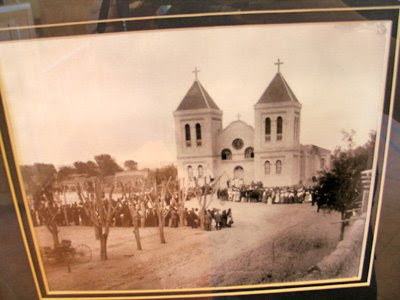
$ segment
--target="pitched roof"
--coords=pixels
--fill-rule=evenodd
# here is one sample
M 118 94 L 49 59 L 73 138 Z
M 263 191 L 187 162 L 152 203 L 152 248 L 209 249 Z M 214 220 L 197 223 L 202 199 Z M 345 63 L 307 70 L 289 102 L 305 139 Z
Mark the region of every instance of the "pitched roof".
M 209 95 L 207 92 L 198 80 L 195 80 L 194 82 L 177 108 L 177 111 L 184 110 L 203 109 L 208 108 L 220 110 L 219 108 Z
M 279 71 L 277 73 L 264 92 L 257 103 L 265 103 L 288 102 L 295 102 L 299 103 L 299 102 L 292 90 L 290 88 L 283 76 Z

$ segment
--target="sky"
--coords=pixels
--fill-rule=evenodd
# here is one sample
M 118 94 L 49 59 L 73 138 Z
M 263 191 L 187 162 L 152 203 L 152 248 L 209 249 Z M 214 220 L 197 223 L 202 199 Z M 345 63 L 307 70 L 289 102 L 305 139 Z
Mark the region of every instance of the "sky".
M 140 167 L 153 167 L 174 161 L 176 156 L 173 113 L 194 81 L 193 68 L 200 68 L 199 80 L 223 112 L 223 127 L 237 119 L 238 112 L 242 120 L 254 127 L 254 106 L 278 70 L 274 64 L 278 58 L 282 61 L 281 72 L 302 105 L 300 140 L 302 144 L 313 144 L 333 150 L 337 145 L 343 145 L 341 130 L 355 129 L 355 144 L 360 145 L 367 141 L 369 130 L 376 130 L 380 119 L 390 34 L 390 22 L 360 22 L 277 25 L 262 25 L 147 31 L 44 39 L 0 43 L 0 66 L 1 82 L 19 163 L 30 164 L 37 162 L 52 163 L 58 166 L 69 165 L 76 161 L 88 161 L 98 154 L 106 153 L 111 155 L 122 165 L 125 160 L 132 159 L 138 161 Z

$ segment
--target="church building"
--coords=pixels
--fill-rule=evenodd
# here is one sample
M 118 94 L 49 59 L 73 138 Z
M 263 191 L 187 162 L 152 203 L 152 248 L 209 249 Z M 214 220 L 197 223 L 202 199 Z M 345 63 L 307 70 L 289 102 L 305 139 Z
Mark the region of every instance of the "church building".
M 217 177 L 221 176 L 220 185 L 225 186 L 230 179 L 242 179 L 245 184 L 262 181 L 265 187 L 304 185 L 310 185 L 317 176 L 320 170 L 330 168 L 331 151 L 314 145 L 304 145 L 300 144 L 301 114 L 302 105 L 291 89 L 280 71 L 281 61 L 277 60 L 278 71 L 254 107 L 255 116 L 254 127 L 238 119 L 230 123 L 227 127 L 223 128 L 222 124 L 223 112 L 201 84 L 197 77 L 198 70 L 195 68 L 195 80 L 173 114 L 175 122 L 178 176 L 184 178 L 206 175 Z

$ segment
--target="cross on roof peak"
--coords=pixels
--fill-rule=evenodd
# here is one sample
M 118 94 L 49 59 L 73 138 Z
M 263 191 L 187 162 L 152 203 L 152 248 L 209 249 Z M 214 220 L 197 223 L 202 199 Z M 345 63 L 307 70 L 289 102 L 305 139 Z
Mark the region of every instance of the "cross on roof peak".
M 198 74 L 200 71 L 196 66 L 195 69 L 191 72 L 195 74 L 195 80 L 198 81 Z
M 280 65 L 284 64 L 285 63 L 281 62 L 279 58 L 278 58 L 277 62 L 273 64 L 277 65 L 278 71 L 279 74 L 280 72 Z
M 239 121 L 241 116 L 239 112 L 237 115 L 237 121 L 238 119 Z

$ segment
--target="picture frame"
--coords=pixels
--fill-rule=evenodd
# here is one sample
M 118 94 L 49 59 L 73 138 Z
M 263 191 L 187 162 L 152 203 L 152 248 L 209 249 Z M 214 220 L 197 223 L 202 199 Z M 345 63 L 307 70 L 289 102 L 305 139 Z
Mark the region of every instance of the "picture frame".
M 191 14 L 137 17 L 131 17 L 101 21 L 86 21 L 70 24 L 22 26 L 6 30 L 30 30 L 35 29 L 39 31 L 54 27 L 73 26 L 86 26 L 103 22 L 110 26 L 112 31 L 119 31 L 117 24 L 123 23 L 123 28 L 127 28 L 129 32 L 114 32 L 104 33 L 105 36 L 116 40 L 121 37 L 138 34 L 149 36 L 185 31 L 193 34 L 223 29 L 232 30 L 266 28 L 298 25 L 298 27 L 308 25 L 314 28 L 319 24 L 349 24 L 375 22 L 385 22 L 388 31 L 385 55 L 380 57 L 386 60 L 382 73 L 385 79 L 380 102 L 379 123 L 375 129 L 377 138 L 374 151 L 372 172 L 363 177 L 364 181 L 370 182 L 365 189 L 368 193 L 362 209 L 366 219 L 363 233 L 360 268 L 357 276 L 345 278 L 336 278 L 300 281 L 252 283 L 216 286 L 197 286 L 149 289 L 83 290 L 55 290 L 50 288 L 40 243 L 34 228 L 34 221 L 30 212 L 31 207 L 28 202 L 28 195 L 19 162 L 21 158 L 26 156 L 27 149 L 22 147 L 23 140 L 17 136 L 22 133 L 18 129 L 18 110 L 12 105 L 12 88 L 8 85 L 10 81 L 1 70 L 1 91 L 0 128 L 1 132 L 0 147 L 2 153 L 5 190 L 9 189 L 17 223 L 20 229 L 18 244 L 23 244 L 26 253 L 19 253 L 25 262 L 25 269 L 31 272 L 38 299 L 104 298 L 119 299 L 210 297 L 231 296 L 269 295 L 277 297 L 305 293 L 316 293 L 323 291 L 369 287 L 373 281 L 373 265 L 384 192 L 386 171 L 390 163 L 388 155 L 394 109 L 398 102 L 398 87 L 397 83 L 399 46 L 398 22 L 399 18 L 399 6 L 376 5 L 372 7 L 294 8 L 248 11 L 210 12 Z M 175 121 L 188 120 L 184 112 L 180 114 L 179 105 L 175 112 Z M 234 139 L 232 143 L 232 149 L 243 150 L 243 141 Z M 182 159 L 182 164 L 178 166 L 178 174 L 183 174 L 188 167 L 188 161 Z M 56 40 L 76 39 L 74 37 L 66 37 L 61 33 L 56 33 Z M 280 164 L 279 171 L 276 163 L 272 166 L 277 174 L 282 172 Z M 91 35 L 75 37 L 82 40 L 90 39 Z M 208 102 L 210 97 L 206 90 L 207 96 L 203 96 L 208 105 L 214 106 Z M 196 67 L 195 72 L 195 82 L 199 81 Z M 289 87 L 289 98 L 295 95 Z M 277 159 L 288 165 L 288 160 L 284 156 L 285 160 Z M 289 181 L 283 185 L 291 186 L 293 182 Z M 24 42 L 34 44 L 36 39 Z M 278 74 L 281 62 L 277 60 Z M 323 51 L 323 46 L 319 44 L 319 51 Z M 218 178 L 220 174 L 213 174 L 213 178 Z M 258 156 L 256 145 L 256 150 L 253 156 Z M 156 112 L 148 110 L 149 115 Z M 2 62 L 2 69 L 7 68 Z M 193 137 L 198 132 L 192 131 Z M 178 135 L 174 139 L 183 138 Z M 14 213 L 8 209 L 8 214 Z M 37 42 L 43 41 L 38 37 Z M 185 97 L 180 105 L 184 104 Z

